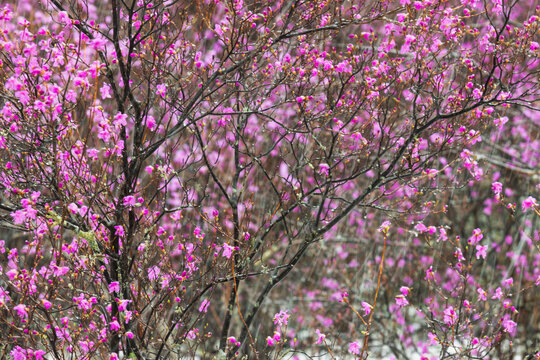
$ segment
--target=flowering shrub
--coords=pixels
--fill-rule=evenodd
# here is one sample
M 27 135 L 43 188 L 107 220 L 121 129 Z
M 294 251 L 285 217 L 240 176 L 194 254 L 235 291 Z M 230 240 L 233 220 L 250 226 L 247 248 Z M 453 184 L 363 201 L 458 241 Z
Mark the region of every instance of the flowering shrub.
M 531 2 L 513 0 L 285 1 L 199 0 L 191 2 L 135 0 L 21 0 L 5 2 L 0 9 L 0 226 L 0 350 L 2 358 L 25 359 L 234 359 L 375 358 L 396 359 L 481 359 L 540 358 L 538 290 L 540 285 L 539 180 L 540 8 Z

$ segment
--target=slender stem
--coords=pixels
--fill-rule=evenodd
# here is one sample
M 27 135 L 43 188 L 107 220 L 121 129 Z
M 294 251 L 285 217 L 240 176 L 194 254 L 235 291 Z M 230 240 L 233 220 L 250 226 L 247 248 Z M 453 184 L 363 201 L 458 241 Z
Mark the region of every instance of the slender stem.
M 329 353 L 329 354 L 333 360 L 336 360 L 329 346 L 326 341 L 325 339 L 324 341 L 325 345 Z
M 361 354 L 359 359 L 364 359 L 364 354 L 367 350 L 367 345 L 369 337 L 369 333 L 372 322 L 374 312 L 377 300 L 380 287 L 381 280 L 383 268 L 387 239 L 387 233 L 386 231 L 384 237 L 383 250 L 379 270 L 377 286 L 373 303 L 373 307 L 368 320 L 367 328 L 365 333 L 363 346 Z
M 360 319 L 366 326 L 368 325 L 364 319 L 353 306 L 349 303 L 347 299 L 344 299 L 344 301 L 351 309 Z

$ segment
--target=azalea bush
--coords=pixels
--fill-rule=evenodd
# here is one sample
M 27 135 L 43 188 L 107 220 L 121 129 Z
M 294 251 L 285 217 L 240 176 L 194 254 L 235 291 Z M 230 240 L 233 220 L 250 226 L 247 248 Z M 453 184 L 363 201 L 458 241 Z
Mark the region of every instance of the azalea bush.
M 540 359 L 540 230 L 540 164 L 540 7 L 533 2 L 512 0 L 278 1 L 19 0 L 5 3 L 0 9 L 0 239 L 0 351 L 2 358 L 25 359 L 347 359 Z

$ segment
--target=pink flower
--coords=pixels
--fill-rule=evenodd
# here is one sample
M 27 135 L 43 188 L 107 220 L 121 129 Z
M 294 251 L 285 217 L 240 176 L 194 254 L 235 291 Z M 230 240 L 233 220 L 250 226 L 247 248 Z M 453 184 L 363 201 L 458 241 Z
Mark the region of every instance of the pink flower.
M 352 69 L 353 68 L 349 65 L 349 61 L 345 60 L 337 64 L 335 69 L 336 69 L 337 72 L 344 72 L 349 71 L 349 73 Z
M 288 314 L 288 310 L 281 310 L 280 312 L 275 314 L 274 319 L 274 324 L 280 326 L 284 326 L 288 324 L 288 320 L 290 316 L 290 314 Z
M 502 284 L 502 286 L 506 288 L 510 288 L 513 284 L 513 278 L 509 278 L 504 280 L 503 280 L 501 284 Z
M 101 97 L 104 101 L 104 99 L 111 98 L 111 88 L 107 83 L 103 83 L 102 87 L 100 89 Z
M 208 307 L 210 303 L 206 298 L 201 304 L 199 308 L 199 312 L 204 312 L 206 313 L 208 309 Z
M 355 341 L 355 342 L 349 344 L 349 347 L 348 352 L 352 354 L 359 355 L 360 353 L 361 348 L 360 347 L 359 341 Z
M 161 272 L 159 267 L 158 266 L 154 266 L 148 269 L 148 277 L 150 281 L 152 281 L 156 280 L 159 276 Z
M 68 206 L 69 211 L 73 214 L 76 214 L 77 213 L 79 209 L 77 205 L 74 203 L 70 203 Z
M 492 185 L 492 189 L 494 193 L 498 195 L 502 193 L 502 183 L 498 182 L 493 182 Z
M 24 323 L 28 318 L 28 308 L 23 304 L 19 304 L 13 308 L 17 313 L 17 314 Z
M 499 118 L 493 120 L 494 124 L 498 126 L 500 130 L 501 129 L 502 129 L 505 123 L 506 124 L 509 120 L 507 116 Z
M 383 233 L 386 234 L 387 234 L 391 226 L 391 222 L 387 220 L 382 223 L 379 228 L 378 231 Z
M 453 307 L 451 306 L 447 308 L 446 308 L 444 312 L 444 323 L 448 325 L 449 326 L 451 326 L 455 324 L 457 320 L 457 315 Z
M 404 296 L 408 296 L 408 294 L 410 290 L 410 288 L 409 287 L 401 286 L 400 289 L 401 294 Z
M 273 337 L 268 336 L 266 340 L 267 340 L 267 345 L 269 346 L 273 346 L 275 345 L 275 341 L 274 341 Z
M 502 323 L 502 325 L 504 329 L 504 331 L 509 333 L 512 336 L 514 336 L 516 332 L 517 325 L 518 324 L 513 321 L 505 317 L 505 318 Z
M 370 314 L 372 310 L 373 307 L 369 304 L 366 302 L 362 302 L 361 304 L 363 308 L 364 312 L 364 316 L 366 316 Z
M 481 256 L 484 260 L 486 258 L 487 254 L 487 250 L 488 246 L 484 246 L 478 245 L 476 247 L 477 252 L 476 253 L 476 257 L 478 260 Z
M 456 257 L 458 261 L 461 261 L 465 260 L 465 257 L 464 257 L 461 249 L 460 248 L 456 248 L 455 253 L 454 251 L 454 256 Z
M 199 329 L 195 329 L 191 330 L 187 333 L 186 338 L 190 339 L 191 340 L 192 340 L 196 338 L 199 331 Z
M 531 51 L 535 51 L 539 49 L 540 48 L 540 44 L 537 42 L 532 41 L 530 45 L 530 49 Z
M 407 306 L 409 303 L 407 299 L 403 295 L 399 295 L 395 297 L 396 304 L 401 308 Z
M 491 298 L 492 299 L 496 299 L 500 300 L 502 298 L 503 294 L 503 293 L 500 287 L 497 287 L 497 288 L 494 294 Z
M 439 230 L 440 235 L 436 242 L 438 242 L 442 240 L 443 242 L 448 240 L 448 238 L 447 234 L 446 229 L 445 229 L 441 227 Z
M 115 235 L 117 235 L 121 237 L 125 235 L 124 229 L 122 225 L 117 225 L 119 226 L 114 226 L 114 227 L 116 230 Z
M 156 122 L 154 117 L 150 115 L 146 117 L 146 126 L 151 130 L 153 130 L 156 126 L 157 123 Z
M 102 36 L 99 36 L 89 41 L 89 43 L 92 47 L 94 49 L 98 51 L 104 50 L 107 43 L 107 39 L 106 41 Z
M 126 310 L 124 313 L 125 315 L 125 323 L 128 324 L 130 322 L 132 318 L 133 312 L 131 311 Z
M 20 209 L 15 211 L 10 214 L 13 218 L 14 224 L 15 224 L 19 225 L 24 223 L 25 222 L 27 218 L 27 214 L 25 210 Z
M 480 135 L 480 132 L 475 130 L 470 130 L 469 133 L 469 138 L 471 141 L 472 146 L 478 142 L 482 142 L 482 139 Z
M 416 41 L 416 37 L 413 35 L 409 35 L 411 34 L 407 35 L 406 34 L 405 40 L 405 44 L 409 44 L 417 42 Z
M 319 174 L 323 175 L 327 177 L 329 176 L 329 170 L 330 168 L 327 163 L 323 163 L 319 165 Z
M 78 308 L 83 310 L 86 311 L 90 310 L 92 307 L 92 306 L 91 302 L 90 302 L 85 299 L 85 295 L 81 293 L 82 294 L 78 297 L 73 297 L 73 301 L 77 304 Z
M 319 329 L 316 329 L 315 331 L 316 333 L 318 338 L 316 342 L 317 344 L 321 344 L 321 343 L 326 340 L 325 339 L 326 335 L 322 333 L 321 333 Z
M 68 13 L 65 11 L 60 11 L 58 14 L 58 21 L 64 25 L 70 24 L 71 23 L 71 19 L 69 17 Z
M 123 205 L 127 207 L 132 206 L 136 206 L 137 204 L 136 199 L 135 197 L 130 195 L 123 198 Z
M 477 228 L 475 230 L 474 228 L 473 234 L 468 240 L 469 244 L 474 245 L 480 241 L 481 239 L 482 241 L 483 235 L 481 229 Z
M 407 14 L 403 13 L 398 13 L 396 16 L 397 21 L 400 22 L 404 22 L 407 17 Z
M 10 354 L 14 360 L 26 360 L 30 358 L 31 358 L 31 355 L 29 353 L 27 356 L 27 350 L 20 347 L 21 346 L 16 346 L 10 353 Z
M 419 231 L 421 233 L 427 232 L 428 230 L 428 229 L 423 223 L 419 223 L 415 226 L 415 230 Z
M 111 282 L 109 285 L 109 292 L 114 293 L 118 293 L 120 290 L 119 282 Z
M 438 344 L 437 337 L 435 334 L 430 332 L 429 334 L 428 332 L 428 337 L 430 341 L 430 345 L 436 345 Z
M 132 302 L 132 300 L 118 300 L 117 298 L 117 300 L 119 303 L 118 310 L 121 311 L 125 311 L 130 302 Z
M 46 310 L 50 309 L 52 307 L 52 303 L 49 301 L 45 299 L 44 300 L 43 298 L 42 303 Z
M 529 208 L 538 206 L 537 205 L 537 203 L 536 199 L 531 196 L 530 196 L 523 200 L 522 204 L 523 212 L 526 212 Z
M 226 257 L 229 260 L 232 255 L 232 251 L 235 249 L 226 243 L 224 244 L 223 245 L 223 251 L 222 256 Z
M 119 112 L 114 116 L 114 120 L 113 122 L 114 126 L 118 128 L 122 126 L 126 126 L 127 125 L 127 121 L 128 115 Z
M 167 92 L 166 85 L 164 84 L 160 84 L 156 86 L 158 87 L 157 88 L 156 95 L 160 95 L 163 98 L 165 98 L 166 90 Z
M 54 272 L 53 272 L 55 276 L 59 277 L 63 276 L 68 273 L 70 269 L 68 267 L 64 266 L 62 267 L 55 267 Z
M 5 289 L 0 286 L 0 306 L 3 306 L 11 300 L 9 296 L 9 292 L 5 290 Z
M 35 351 L 34 352 L 34 356 L 36 360 L 42 360 L 44 359 L 43 356 L 44 355 L 46 354 L 46 351 L 41 350 L 37 350 Z
M 121 329 L 121 327 L 119 323 L 116 319 L 117 318 L 112 318 L 114 319 L 110 324 L 110 329 L 113 331 L 117 331 Z
M 487 295 L 486 291 L 481 288 L 479 288 L 478 287 L 477 292 L 479 295 L 479 299 L 483 301 L 486 301 L 487 297 L 485 296 Z
M 79 208 L 78 213 L 79 215 L 84 217 L 85 216 L 86 216 L 88 212 L 88 208 L 87 206 L 83 206 Z

